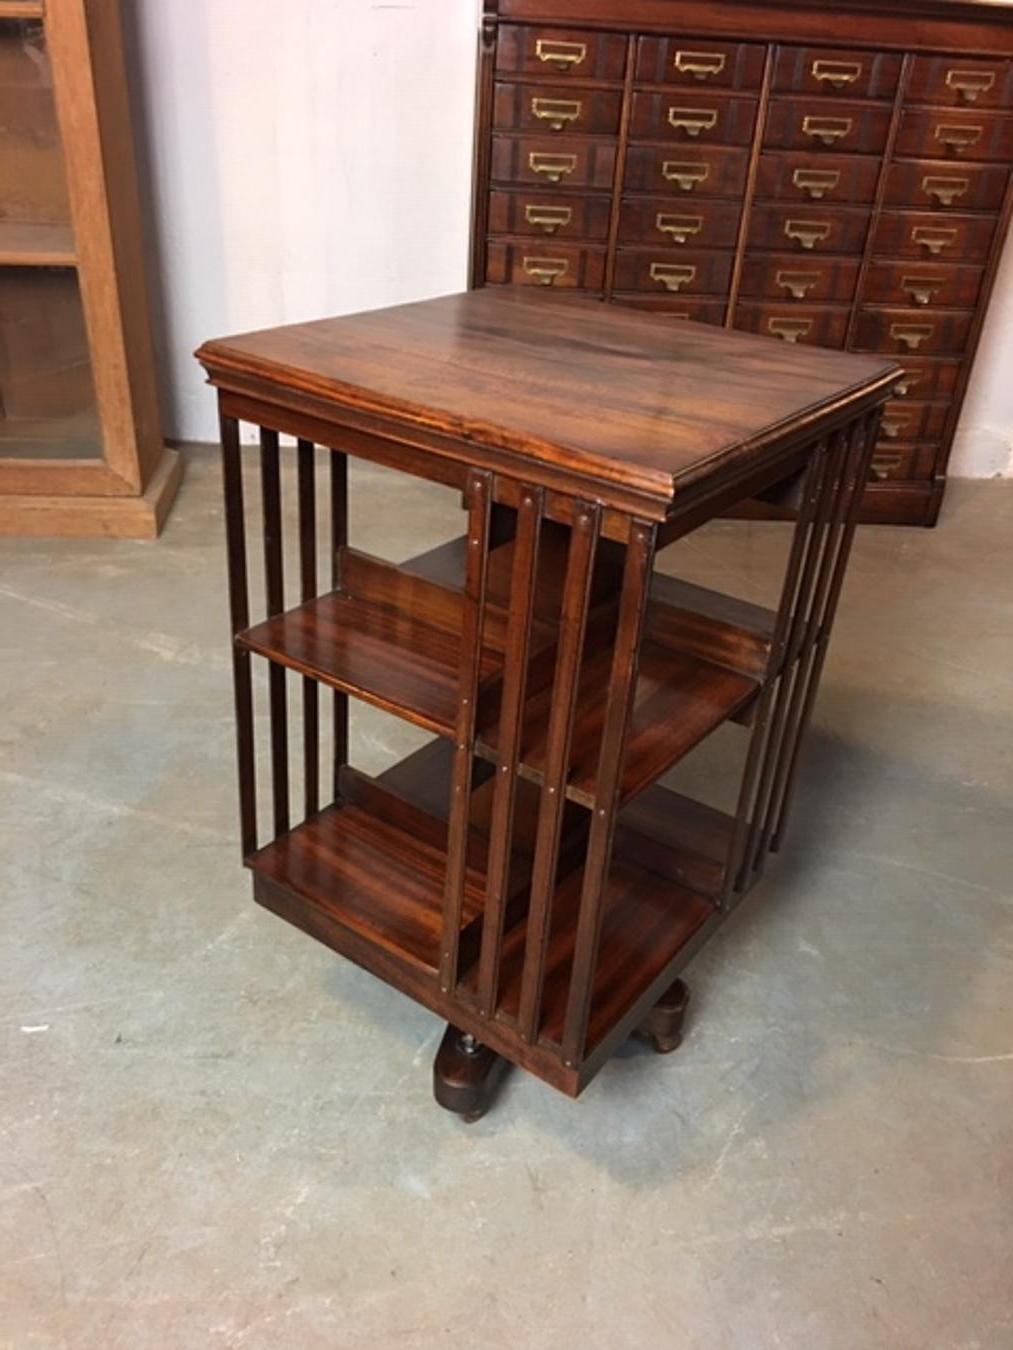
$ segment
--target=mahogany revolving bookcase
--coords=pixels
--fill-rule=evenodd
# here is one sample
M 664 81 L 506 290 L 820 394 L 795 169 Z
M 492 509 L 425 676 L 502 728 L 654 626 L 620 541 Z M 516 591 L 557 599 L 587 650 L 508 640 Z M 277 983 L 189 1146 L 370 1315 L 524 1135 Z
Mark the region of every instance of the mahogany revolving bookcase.
M 447 1020 L 433 1072 L 437 1101 L 469 1120 L 486 1110 L 501 1069 L 510 1061 L 575 1097 L 628 1035 L 642 1032 L 663 1052 L 678 1045 L 687 993 L 679 972 L 756 880 L 783 837 L 799 746 L 812 709 L 882 408 L 900 373 L 892 362 L 604 308 L 592 301 L 488 289 L 378 312 L 281 328 L 205 344 L 198 354 L 218 392 L 221 414 L 243 853 L 257 901 Z M 776 609 L 769 610 L 655 572 L 654 554 L 747 496 L 791 498 L 798 513 Z M 463 537 L 397 567 L 347 546 L 347 455 L 458 489 L 466 513 Z M 726 814 L 658 783 L 686 754 L 727 721 L 743 728 L 738 809 Z M 433 733 L 430 744 L 376 777 L 349 764 L 348 698 L 363 700 Z M 253 619 L 239 424 L 259 427 L 265 618 Z M 254 669 L 267 671 L 271 821 L 264 833 L 258 820 Z M 298 598 L 285 589 L 281 455 L 293 454 L 297 467 Z M 330 556 L 320 584 L 316 459 L 329 461 Z M 289 671 L 301 689 L 301 725 L 290 741 Z

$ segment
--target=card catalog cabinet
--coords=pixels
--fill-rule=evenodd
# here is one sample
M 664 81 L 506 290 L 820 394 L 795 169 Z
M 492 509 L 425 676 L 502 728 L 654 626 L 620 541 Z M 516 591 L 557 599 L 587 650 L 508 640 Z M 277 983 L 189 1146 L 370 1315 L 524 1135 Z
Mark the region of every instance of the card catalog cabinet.
M 1010 215 L 1013 147 L 1013 4 L 982 0 L 917 0 L 885 6 L 866 0 L 840 0 L 835 6 L 714 0 L 486 0 L 481 39 L 472 282 L 566 289 L 676 317 L 768 334 L 781 340 L 892 355 L 905 365 L 902 393 L 887 406 L 862 508 L 868 521 L 934 524 L 942 498 L 948 454 Z

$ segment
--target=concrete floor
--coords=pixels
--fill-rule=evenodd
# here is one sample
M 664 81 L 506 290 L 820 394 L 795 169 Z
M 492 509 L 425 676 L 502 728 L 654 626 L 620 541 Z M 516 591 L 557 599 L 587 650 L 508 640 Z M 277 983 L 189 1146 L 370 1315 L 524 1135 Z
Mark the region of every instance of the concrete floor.
M 1013 1347 L 1013 827 L 1013 590 L 1010 579 L 1013 484 L 953 485 L 939 530 L 861 530 L 785 857 L 690 970 L 695 1015 L 685 1047 L 668 1059 L 632 1047 L 606 1068 L 578 1104 L 517 1073 L 486 1120 L 465 1128 L 431 1104 L 430 1065 L 440 1028 L 432 1017 L 253 905 L 238 858 L 217 465 L 198 454 L 161 543 L 0 541 L 3 692 L 0 847 L 4 861 L 0 995 L 5 1043 L 0 1129 L 0 1345 L 6 1350 L 506 1348 L 520 1350 L 1000 1348 Z M 447 522 L 433 494 L 368 471 L 355 479 L 358 542 L 402 556 L 442 537 Z M 780 526 L 718 523 L 681 548 L 692 574 L 750 595 L 785 540 Z M 369 768 L 411 744 L 413 734 L 371 714 L 356 721 L 356 755 Z

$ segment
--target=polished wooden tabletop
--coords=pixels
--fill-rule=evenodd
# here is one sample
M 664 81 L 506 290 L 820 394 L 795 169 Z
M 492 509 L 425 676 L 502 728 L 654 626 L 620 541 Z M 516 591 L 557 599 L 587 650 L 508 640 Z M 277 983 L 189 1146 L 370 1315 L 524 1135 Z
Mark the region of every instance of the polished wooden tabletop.
M 270 329 L 206 343 L 197 354 L 214 383 L 226 388 L 238 377 L 253 377 L 340 408 L 381 415 L 398 423 L 448 435 L 670 498 L 681 487 L 803 429 L 812 434 L 855 398 L 881 391 L 901 373 L 895 363 L 881 356 L 847 354 L 624 309 L 591 300 L 527 293 L 521 288 L 488 288 L 392 308 Z

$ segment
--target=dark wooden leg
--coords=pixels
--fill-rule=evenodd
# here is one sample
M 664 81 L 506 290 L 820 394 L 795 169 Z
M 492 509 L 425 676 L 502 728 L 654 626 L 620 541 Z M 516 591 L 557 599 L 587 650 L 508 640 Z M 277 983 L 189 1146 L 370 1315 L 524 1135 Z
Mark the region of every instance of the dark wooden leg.
M 501 1079 L 509 1062 L 454 1026 L 448 1025 L 435 1059 L 433 1069 L 434 1096 L 439 1105 L 460 1116 L 467 1124 L 479 1120 L 490 1107 Z
M 678 1048 L 683 1040 L 683 1027 L 690 999 L 690 989 L 681 979 L 676 979 L 638 1028 L 637 1034 L 650 1040 L 659 1054 L 667 1054 Z

